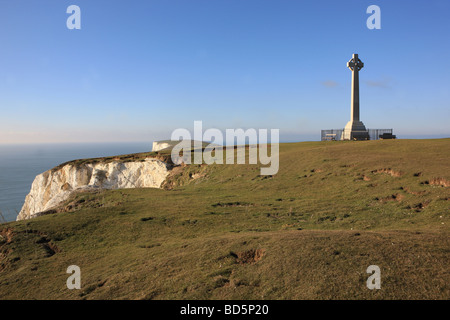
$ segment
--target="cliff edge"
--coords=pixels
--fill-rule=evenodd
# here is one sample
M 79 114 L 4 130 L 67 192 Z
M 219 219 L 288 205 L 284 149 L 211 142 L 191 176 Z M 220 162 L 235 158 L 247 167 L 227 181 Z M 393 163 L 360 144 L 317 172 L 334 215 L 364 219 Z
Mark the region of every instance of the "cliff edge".
M 68 199 L 73 192 L 95 188 L 111 189 L 134 188 L 160 188 L 170 171 L 171 165 L 158 159 L 148 157 L 143 159 L 131 161 L 114 161 L 106 162 L 98 161 L 84 162 L 80 163 L 75 161 L 64 164 L 38 175 L 32 184 L 31 191 L 26 197 L 25 202 L 17 218 L 17 221 L 33 218 L 40 215 L 43 212 L 52 209 Z

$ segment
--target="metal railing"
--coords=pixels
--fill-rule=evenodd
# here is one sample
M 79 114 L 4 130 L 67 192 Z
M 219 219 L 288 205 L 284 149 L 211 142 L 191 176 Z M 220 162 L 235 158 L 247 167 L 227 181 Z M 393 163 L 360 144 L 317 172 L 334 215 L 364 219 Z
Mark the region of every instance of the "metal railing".
M 334 141 L 341 140 L 342 135 L 344 131 L 344 129 L 329 129 L 325 130 L 321 130 L 321 141 Z M 379 137 L 385 134 L 393 137 L 394 139 L 393 133 L 393 129 L 367 129 L 367 130 L 369 134 L 370 140 L 378 140 L 382 137 Z
M 328 130 L 321 130 L 321 141 L 332 141 L 341 140 L 341 139 L 344 129 L 330 129 Z

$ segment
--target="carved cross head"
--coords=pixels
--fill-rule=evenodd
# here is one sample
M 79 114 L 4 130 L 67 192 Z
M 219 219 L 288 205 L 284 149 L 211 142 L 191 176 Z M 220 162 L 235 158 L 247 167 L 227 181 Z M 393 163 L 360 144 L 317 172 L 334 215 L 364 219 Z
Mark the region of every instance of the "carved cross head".
M 364 63 L 358 58 L 358 54 L 353 54 L 353 58 L 347 63 L 347 67 L 351 70 L 354 71 L 354 70 L 356 66 L 356 70 L 359 71 L 364 67 Z

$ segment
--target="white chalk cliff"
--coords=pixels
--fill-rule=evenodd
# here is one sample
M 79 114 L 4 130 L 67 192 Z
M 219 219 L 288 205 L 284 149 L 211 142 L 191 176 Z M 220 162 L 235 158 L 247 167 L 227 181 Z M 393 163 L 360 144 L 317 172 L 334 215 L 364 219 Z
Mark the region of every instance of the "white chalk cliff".
M 153 142 L 152 149 L 153 152 L 159 151 L 170 147 L 176 144 L 175 143 L 170 141 L 165 140 L 167 141 L 157 141 Z
M 87 163 L 81 164 L 69 163 L 43 173 L 37 176 L 32 184 L 31 191 L 26 197 L 25 202 L 16 220 L 23 220 L 32 218 L 40 215 L 40 213 L 56 207 L 68 198 L 75 191 L 84 190 L 94 188 L 114 189 L 131 188 L 160 188 L 170 171 L 170 166 L 165 162 L 152 158 L 146 158 L 145 160 L 124 162 L 116 161 L 104 163 L 100 162 Z

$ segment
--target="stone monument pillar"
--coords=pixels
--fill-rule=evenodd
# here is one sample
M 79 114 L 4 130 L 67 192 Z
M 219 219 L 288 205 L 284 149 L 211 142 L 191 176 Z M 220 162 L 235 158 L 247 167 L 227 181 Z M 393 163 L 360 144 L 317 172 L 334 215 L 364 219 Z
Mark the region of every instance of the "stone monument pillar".
M 364 125 L 360 119 L 360 113 L 359 90 L 359 71 L 364 67 L 364 63 L 358 58 L 358 54 L 353 54 L 353 58 L 347 63 L 347 67 L 352 71 L 351 106 L 351 120 L 347 124 L 342 135 L 341 140 L 369 140 L 369 135 L 367 130 Z

